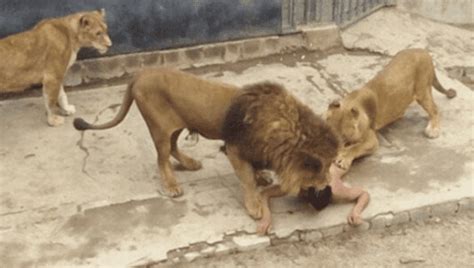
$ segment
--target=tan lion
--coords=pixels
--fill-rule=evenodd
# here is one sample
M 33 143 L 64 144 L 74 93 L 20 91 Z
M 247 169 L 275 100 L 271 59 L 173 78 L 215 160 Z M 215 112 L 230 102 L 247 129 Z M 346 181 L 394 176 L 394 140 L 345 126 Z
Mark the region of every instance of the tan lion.
M 327 122 L 335 128 L 342 137 L 344 145 L 336 162 L 339 167 L 347 171 L 354 159 L 374 153 L 379 145 L 375 132 L 402 117 L 410 104 L 415 101 L 428 113 L 429 121 L 424 133 L 428 138 L 435 138 L 439 136 L 440 130 L 440 116 L 436 105 L 433 100 L 431 87 L 451 98 L 456 97 L 456 92 L 452 89 L 447 90 L 443 88 L 437 79 L 431 57 L 427 51 L 422 49 L 407 49 L 396 54 L 389 64 L 372 79 L 360 89 L 352 92 L 341 101 L 334 101 L 329 105 L 326 115 Z
M 221 139 L 221 126 L 227 109 L 233 97 L 238 91 L 237 87 L 221 83 L 204 80 L 196 76 L 181 71 L 163 68 L 141 70 L 132 79 L 125 94 L 121 108 L 114 120 L 100 125 L 90 125 L 80 118 L 74 119 L 74 127 L 79 130 L 96 129 L 105 129 L 113 127 L 120 123 L 127 114 L 134 99 L 148 127 L 156 148 L 158 156 L 158 164 L 164 189 L 170 196 L 178 196 L 182 195 L 182 189 L 178 184 L 169 160 L 171 155 L 178 160 L 182 166 L 189 170 L 196 170 L 201 168 L 201 163 L 188 156 L 179 150 L 177 146 L 178 137 L 184 128 L 188 129 L 210 139 Z
M 57 114 L 70 115 L 75 112 L 75 107 L 69 104 L 62 84 L 67 70 L 75 62 L 78 51 L 83 47 L 92 47 L 104 54 L 112 44 L 107 32 L 107 26 L 104 20 L 106 11 L 102 11 L 82 12 L 59 18 L 46 19 L 41 21 L 30 30 L 9 36 L 0 40 L 0 92 L 18 92 L 36 84 L 42 84 L 48 124 L 52 126 L 62 125 L 65 119 Z
M 184 128 L 210 139 L 223 139 L 223 131 L 226 114 L 234 99 L 244 92 L 237 87 L 217 82 L 205 80 L 185 72 L 164 68 L 142 70 L 134 76 L 126 91 L 120 110 L 114 119 L 106 123 L 96 125 L 92 125 L 79 118 L 74 119 L 74 127 L 79 130 L 95 130 L 112 128 L 123 121 L 134 100 L 146 123 L 157 151 L 159 169 L 163 187 L 168 194 L 175 197 L 180 195 L 184 192 L 178 184 L 170 162 L 171 155 L 189 170 L 196 170 L 202 167 L 201 163 L 180 151 L 177 145 L 178 137 Z M 338 143 L 327 127 L 311 129 L 307 127 L 299 129 L 306 131 L 294 137 L 281 147 L 298 152 L 298 165 L 289 165 L 285 172 L 288 177 L 283 187 L 285 192 L 298 193 L 301 187 L 305 189 L 317 185 L 318 189 L 328 184 L 325 175 L 335 153 Z M 344 186 L 335 171 L 331 184 L 334 201 L 358 201 L 348 218 L 349 222 L 356 224 L 361 222 L 360 214 L 368 202 L 368 194 L 360 188 L 349 188 Z M 262 128 L 271 127 L 263 132 L 269 135 L 270 131 L 283 135 L 288 129 L 287 124 L 295 124 L 302 127 L 298 114 L 301 112 L 307 120 L 317 120 L 312 123 L 308 122 L 309 126 L 318 126 L 325 123 L 310 113 L 307 107 L 299 107 L 299 103 L 289 96 L 289 101 L 287 114 L 292 116 L 287 120 L 281 119 L 281 124 L 268 124 L 269 121 L 262 122 Z M 279 194 L 274 192 L 274 186 L 257 198 L 258 205 L 245 202 L 250 215 L 263 218 L 259 228 L 260 232 L 266 232 L 270 225 L 268 199 Z M 257 196 L 256 188 L 248 187 L 250 179 L 256 181 L 262 168 L 271 166 L 255 166 L 253 176 L 244 178 L 239 174 L 249 172 L 249 165 L 235 166 L 235 140 L 229 139 L 231 143 L 227 151 L 238 175 L 242 180 L 246 200 Z M 258 117 L 253 119 L 255 124 L 264 119 L 263 114 L 275 112 L 277 102 L 268 102 L 269 108 L 261 105 L 266 101 L 262 98 L 259 106 L 262 110 Z M 283 165 L 290 162 L 277 162 L 287 159 L 277 147 L 265 157 L 272 157 L 276 160 L 272 167 L 280 163 L 279 170 L 283 171 Z M 325 149 L 309 148 L 303 150 L 294 142 L 305 138 L 309 137 L 307 141 L 302 141 L 305 146 L 313 145 L 322 146 L 328 150 L 328 155 L 324 154 Z M 321 149 L 321 156 L 317 159 L 309 157 L 308 152 L 319 152 Z M 249 137 L 241 137 L 243 142 L 256 138 L 255 133 L 238 133 L 253 135 Z M 312 174 L 312 165 L 320 171 Z M 326 141 L 325 133 L 329 135 L 330 142 Z M 311 140 L 316 135 L 318 140 Z

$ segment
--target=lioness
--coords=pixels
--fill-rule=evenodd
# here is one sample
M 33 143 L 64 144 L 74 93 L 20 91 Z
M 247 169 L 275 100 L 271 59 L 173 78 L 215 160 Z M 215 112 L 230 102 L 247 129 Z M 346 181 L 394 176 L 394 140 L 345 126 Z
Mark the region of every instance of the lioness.
M 146 123 L 153 140 L 158 156 L 158 163 L 163 187 L 168 194 L 175 197 L 180 195 L 184 192 L 178 184 L 170 162 L 170 155 L 177 159 L 187 170 L 196 170 L 202 167 L 200 162 L 186 155 L 178 149 L 177 144 L 178 137 L 184 128 L 200 134 L 208 139 L 222 139 L 224 121 L 232 100 L 242 93 L 238 87 L 217 82 L 204 80 L 196 76 L 181 71 L 163 68 L 143 70 L 134 75 L 126 91 L 120 110 L 114 119 L 109 122 L 97 125 L 92 125 L 79 118 L 74 119 L 74 125 L 77 130 L 97 129 L 107 129 L 118 125 L 125 117 L 134 100 Z M 360 188 L 349 188 L 343 185 L 336 173 L 335 179 L 331 183 L 333 200 L 345 200 L 349 201 L 358 200 L 348 220 L 356 224 L 361 221 L 360 214 L 368 201 L 368 194 Z M 269 212 L 268 199 L 274 196 L 272 191 L 266 191 L 261 199 L 263 207 L 255 208 L 248 205 L 249 213 L 254 216 L 261 217 L 263 213 Z M 292 180 L 285 183 L 285 189 L 291 188 L 292 192 L 297 192 L 303 183 L 305 187 L 312 187 L 315 183 L 292 175 Z M 243 184 L 245 189 L 251 192 L 246 192 L 245 196 L 256 196 L 255 189 L 247 187 L 248 179 Z M 268 221 L 269 213 L 262 216 L 268 215 L 259 230 L 266 231 L 271 223 Z M 242 172 L 248 172 L 248 166 L 243 166 L 242 171 L 236 166 L 237 173 Z M 319 188 L 327 185 L 326 180 L 320 175 L 321 181 Z M 284 145 L 286 149 L 296 145 L 290 142 Z M 251 178 L 258 177 L 260 169 L 255 169 L 256 174 Z M 328 147 L 331 152 L 337 144 L 333 144 Z M 326 167 L 321 166 L 322 172 L 328 171 Z M 320 125 L 320 120 L 316 122 L 311 125 Z M 280 127 L 272 125 L 274 130 Z M 294 114 L 294 106 L 290 112 Z M 323 159 L 325 163 L 331 160 Z M 310 131 L 306 127 L 304 131 Z M 316 129 L 314 133 L 320 133 Z M 306 174 L 303 170 L 300 174 Z M 230 149 L 232 155 L 232 145 Z
M 359 188 L 346 188 L 342 183 L 336 169 L 332 164 L 336 157 L 339 147 L 338 137 L 327 123 L 317 116 L 307 107 L 290 94 L 281 85 L 270 83 L 259 83 L 245 87 L 242 91 L 232 102 L 224 121 L 222 137 L 226 144 L 226 153 L 237 175 L 241 180 L 244 191 L 245 205 L 250 215 L 256 219 L 261 219 L 258 229 L 258 233 L 266 233 L 271 223 L 271 216 L 268 201 L 271 197 L 282 196 L 288 194 L 296 196 L 301 192 L 313 188 L 321 191 L 328 185 L 332 186 L 333 200 L 358 200 L 358 203 L 347 220 L 352 224 L 357 224 L 361 223 L 360 214 L 367 204 L 368 200 L 368 193 Z M 255 172 L 260 169 L 269 169 L 274 170 L 281 180 L 281 184 L 271 186 L 260 193 L 256 187 Z
M 64 118 L 58 115 L 58 111 L 65 115 L 69 115 L 75 113 L 75 107 L 69 104 L 62 84 L 66 71 L 75 62 L 78 51 L 83 47 L 93 47 L 103 54 L 108 50 L 112 43 L 107 33 L 107 26 L 104 20 L 106 11 L 102 10 L 98 11 L 76 13 L 65 17 L 42 20 L 30 30 L 9 36 L 0 40 L 0 92 L 14 92 L 21 91 L 35 84 L 42 84 L 44 101 L 47 113 L 47 121 L 50 126 L 57 126 L 63 124 Z M 57 105 L 62 109 L 60 112 Z
M 438 137 L 440 132 L 440 115 L 433 100 L 431 87 L 451 98 L 456 97 L 456 92 L 452 89 L 447 90 L 443 88 L 437 79 L 431 57 L 427 51 L 422 49 L 407 49 L 396 54 L 389 64 L 372 79 L 360 89 L 350 93 L 341 101 L 333 101 L 329 106 L 326 115 L 327 122 L 335 128 L 342 137 L 344 145 L 338 157 L 336 162 L 339 167 L 347 171 L 355 158 L 374 153 L 378 147 L 378 141 L 376 131 L 402 117 L 410 103 L 416 100 L 429 115 L 429 122 L 424 132 L 427 137 L 432 138 Z

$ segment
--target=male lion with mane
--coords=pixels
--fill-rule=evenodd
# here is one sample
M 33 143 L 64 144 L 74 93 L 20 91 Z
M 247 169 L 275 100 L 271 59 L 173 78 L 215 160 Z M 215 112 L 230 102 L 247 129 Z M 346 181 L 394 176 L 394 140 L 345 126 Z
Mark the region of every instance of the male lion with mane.
M 257 232 L 266 233 L 270 227 L 271 221 L 271 216 L 268 202 L 270 198 L 289 194 L 295 196 L 304 191 L 311 191 L 312 188 L 322 192 L 327 186 L 331 186 L 333 200 L 358 201 L 347 221 L 352 224 L 361 224 L 360 214 L 367 204 L 368 200 L 368 193 L 359 188 L 347 188 L 342 183 L 336 169 L 332 164 L 336 157 L 339 149 L 339 138 L 328 124 L 290 94 L 280 85 L 267 82 L 246 86 L 242 91 L 233 101 L 229 109 L 224 122 L 222 134 L 226 145 L 226 153 L 243 185 L 245 206 L 252 218 L 261 219 Z M 255 172 L 260 169 L 269 169 L 274 171 L 280 179 L 281 183 L 265 189 L 260 193 L 256 187 Z
M 58 126 L 64 123 L 64 118 L 58 114 L 67 115 L 75 114 L 75 107 L 69 104 L 62 84 L 67 70 L 75 62 L 78 51 L 83 47 L 92 47 L 96 49 L 102 54 L 106 52 L 112 43 L 107 33 L 107 26 L 104 20 L 106 11 L 81 12 L 59 18 L 46 19 L 41 21 L 30 30 L 9 36 L 0 40 L 0 92 L 18 92 L 37 84 L 43 84 L 43 94 L 47 115 L 47 121 L 50 126 Z
M 415 101 L 428 113 L 429 121 L 424 133 L 429 138 L 437 138 L 440 133 L 440 116 L 436 105 L 433 100 L 431 87 L 450 98 L 456 97 L 456 93 L 453 89 L 445 90 L 437 79 L 431 57 L 427 51 L 422 49 L 409 49 L 398 52 L 394 57 L 377 75 L 360 89 L 350 93 L 341 101 L 333 101 L 329 106 L 326 115 L 327 122 L 335 128 L 341 136 L 343 141 L 343 146 L 337 159 L 336 164 L 345 171 L 349 169 L 354 159 L 374 153 L 378 147 L 377 131 L 402 117 L 410 104 Z

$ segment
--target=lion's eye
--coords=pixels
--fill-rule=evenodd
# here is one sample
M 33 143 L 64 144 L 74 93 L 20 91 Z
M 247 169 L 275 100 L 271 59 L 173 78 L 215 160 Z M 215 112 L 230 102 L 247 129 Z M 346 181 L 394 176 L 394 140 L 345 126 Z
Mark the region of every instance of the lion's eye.
M 102 32 L 98 32 L 97 31 L 96 36 L 101 36 L 102 34 Z

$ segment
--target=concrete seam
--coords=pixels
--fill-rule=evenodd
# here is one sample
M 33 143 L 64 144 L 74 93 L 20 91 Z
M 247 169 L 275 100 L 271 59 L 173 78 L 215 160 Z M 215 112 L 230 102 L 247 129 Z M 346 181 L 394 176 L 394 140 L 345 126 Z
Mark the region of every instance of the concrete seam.
M 155 263 L 150 263 L 145 266 L 136 266 L 139 267 L 154 267 L 154 265 L 159 265 L 168 263 L 185 262 L 191 262 L 197 259 L 215 256 L 215 251 L 210 251 L 211 253 L 201 254 L 208 247 L 217 247 L 220 245 L 229 248 L 218 255 L 241 252 L 236 244 L 232 240 L 234 237 L 255 235 L 255 233 L 250 233 L 243 231 L 225 233 L 223 240 L 214 243 L 200 242 L 182 248 L 170 250 L 168 253 L 169 258 Z M 377 214 L 364 220 L 368 223 L 368 228 L 361 229 L 361 233 L 370 230 L 374 230 L 372 221 L 381 217 L 395 217 L 407 212 L 409 216 L 407 221 L 396 222 L 388 224 L 385 222 L 383 228 L 389 228 L 395 226 L 402 225 L 417 220 L 412 218 L 410 211 L 425 210 L 430 213 L 426 217 L 422 217 L 424 222 L 434 217 L 444 217 L 462 212 L 461 207 L 461 203 L 465 203 L 466 210 L 474 210 L 474 197 L 467 197 L 457 200 L 453 200 L 432 205 L 423 206 L 409 210 L 399 211 L 395 213 L 391 211 Z M 286 243 L 296 242 L 293 237 L 297 237 L 299 241 L 312 241 L 303 238 L 309 233 L 321 234 L 320 239 L 330 239 L 345 233 L 351 232 L 349 228 L 345 228 L 349 225 L 345 223 L 316 229 L 296 230 L 287 236 L 283 237 L 278 237 L 273 233 L 269 234 L 270 242 L 269 246 L 273 246 Z M 447 205 L 456 203 L 454 210 L 447 214 L 445 210 L 437 210 L 432 208 L 437 207 L 450 207 Z M 204 246 L 197 251 L 192 251 L 192 245 L 199 244 Z M 326 230 L 336 231 L 324 234 Z M 264 248 L 269 245 L 265 245 L 257 248 Z M 192 257 L 185 258 L 186 254 Z M 177 255 L 172 252 L 180 252 Z M 198 254 L 189 254 L 194 252 Z

